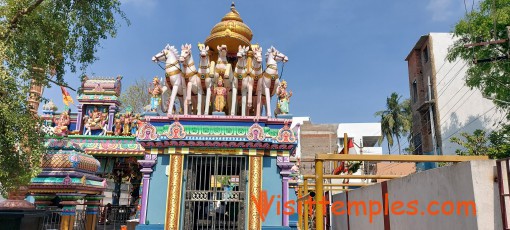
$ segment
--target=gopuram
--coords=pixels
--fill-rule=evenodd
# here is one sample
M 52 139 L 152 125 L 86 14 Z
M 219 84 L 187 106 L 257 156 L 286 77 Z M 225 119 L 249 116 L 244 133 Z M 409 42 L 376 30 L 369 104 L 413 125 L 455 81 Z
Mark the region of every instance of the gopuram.
M 132 111 L 120 111 L 121 77 L 108 78 L 100 77 L 86 77 L 82 79 L 81 93 L 78 97 L 77 113 L 66 108 L 60 114 L 52 103 L 44 105 L 42 118 L 47 122 L 48 143 L 67 143 L 98 160 L 100 165 L 97 169 L 96 176 L 86 176 L 94 181 L 95 189 L 99 191 L 108 185 L 100 177 L 114 179 L 115 189 L 111 198 L 113 205 L 118 204 L 120 185 L 129 182 L 132 186 L 132 204 L 138 205 L 136 217 L 139 221 L 136 229 L 290 229 L 295 215 L 283 214 L 283 204 L 296 198 L 294 190 L 288 186 L 292 178 L 291 168 L 295 165 L 291 160 L 295 153 L 298 141 L 292 126 L 292 116 L 289 109 L 292 92 L 287 91 L 287 82 L 282 79 L 278 71 L 289 58 L 272 46 L 264 49 L 252 41 L 253 34 L 250 28 L 244 23 L 233 3 L 230 10 L 213 28 L 209 36 L 195 46 L 191 44 L 173 45 L 162 44 L 163 49 L 151 58 L 163 67 L 164 71 L 151 73 L 149 91 L 150 101 L 142 115 Z M 44 194 L 38 189 L 35 203 L 39 197 L 55 197 L 66 192 L 60 192 L 56 195 Z M 261 199 L 265 199 L 264 193 L 272 200 L 271 206 L 265 207 Z M 41 178 L 33 181 L 32 188 L 41 188 Z M 61 179 L 53 178 L 54 184 L 65 180 L 66 174 L 61 172 Z M 277 105 L 271 105 L 271 99 L 275 95 Z M 46 170 L 39 178 L 53 174 Z M 59 162 L 48 162 L 49 166 Z M 77 183 L 87 183 L 76 179 Z

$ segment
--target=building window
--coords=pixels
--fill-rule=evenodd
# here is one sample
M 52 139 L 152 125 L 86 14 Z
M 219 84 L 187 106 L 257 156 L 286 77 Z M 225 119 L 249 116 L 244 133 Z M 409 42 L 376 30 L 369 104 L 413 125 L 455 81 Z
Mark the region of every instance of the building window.
M 429 56 L 428 47 L 426 46 L 423 50 L 423 58 L 425 63 L 427 63 L 429 60 Z
M 413 102 L 414 104 L 417 100 L 418 95 L 417 90 L 417 82 L 415 79 L 412 85 L 413 95 L 412 93 L 413 100 Z

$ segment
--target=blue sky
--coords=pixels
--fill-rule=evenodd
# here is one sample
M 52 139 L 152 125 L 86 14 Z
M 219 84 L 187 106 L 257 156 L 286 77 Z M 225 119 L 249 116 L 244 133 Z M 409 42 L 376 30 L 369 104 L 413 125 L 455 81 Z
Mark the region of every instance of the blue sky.
M 384 109 L 386 97 L 395 92 L 409 98 L 407 62 L 403 61 L 420 36 L 432 32 L 450 32 L 455 24 L 465 13 L 463 0 L 393 0 L 387 1 L 365 0 L 323 0 L 319 1 L 236 1 L 236 7 L 244 21 L 254 32 L 252 43 L 259 43 L 264 51 L 272 45 L 289 57 L 289 62 L 285 64 L 283 78 L 288 81 L 288 88 L 293 91 L 290 110 L 296 116 L 310 116 L 314 123 L 365 122 L 377 122 L 374 112 Z M 97 55 L 100 59 L 88 68 L 86 74 L 94 76 L 123 76 L 123 90 L 140 77 L 149 80 L 155 76 L 164 76 L 163 70 L 151 61 L 152 56 L 163 49 L 167 43 L 179 47 L 185 43 L 192 43 L 194 58 L 198 58 L 197 43 L 205 40 L 213 26 L 229 11 L 231 1 L 180 1 L 124 0 L 121 7 L 131 22 L 130 27 L 123 23 L 119 29 L 117 37 L 102 41 Z M 53 100 L 61 110 L 63 104 L 59 87 L 53 87 L 45 90 L 44 96 Z M 67 73 L 66 78 L 70 85 L 77 88 L 80 84 L 77 74 Z M 71 106 L 72 111 L 76 111 L 76 106 Z M 70 92 L 75 99 L 76 92 Z

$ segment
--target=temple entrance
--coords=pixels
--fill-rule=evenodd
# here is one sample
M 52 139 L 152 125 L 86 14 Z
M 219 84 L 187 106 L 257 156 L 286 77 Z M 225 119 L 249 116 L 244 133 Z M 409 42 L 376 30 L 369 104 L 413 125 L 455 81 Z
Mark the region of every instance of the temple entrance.
M 185 175 L 186 179 L 184 225 L 184 230 L 221 229 L 245 229 L 246 188 L 246 180 L 248 173 L 248 158 L 243 156 L 204 155 L 188 155 L 185 167 Z

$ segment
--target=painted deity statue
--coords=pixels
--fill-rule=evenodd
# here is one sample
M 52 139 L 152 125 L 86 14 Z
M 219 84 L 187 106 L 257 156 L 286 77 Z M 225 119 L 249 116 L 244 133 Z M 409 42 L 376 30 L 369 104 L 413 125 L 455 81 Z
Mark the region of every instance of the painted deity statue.
M 85 133 L 84 131 L 83 135 L 91 135 L 91 126 L 93 122 L 93 121 L 92 117 L 88 116 L 87 114 L 84 118 L 85 123 L 84 128 L 85 126 Z
M 140 116 L 141 115 L 137 114 L 132 118 L 131 123 L 131 134 L 132 136 L 136 136 L 136 134 L 138 130 L 140 120 Z
M 278 102 L 277 103 L 277 112 L 274 113 L 279 114 L 288 114 L 289 112 L 289 107 L 290 99 L 292 96 L 292 91 L 287 92 L 287 82 L 284 80 L 283 80 L 277 89 Z
M 161 103 L 161 98 L 163 91 L 163 90 L 160 84 L 160 80 L 156 77 L 155 78 L 154 76 L 152 84 L 154 86 L 148 90 L 148 91 L 151 96 L 151 107 L 150 107 L 152 112 L 156 112 L 158 107 Z
M 223 112 L 224 109 L 226 105 L 227 89 L 223 86 L 223 82 L 222 78 L 219 78 L 217 84 L 217 85 L 214 89 L 215 100 L 214 105 L 214 111 L 217 112 Z
M 132 117 L 130 113 L 125 113 L 127 114 L 124 114 L 123 126 L 123 130 L 122 134 L 125 136 L 127 136 L 131 135 L 131 121 Z
M 68 131 L 68 126 L 70 123 L 70 118 L 67 111 L 62 112 L 62 113 L 58 119 L 54 119 L 54 121 L 56 124 L 56 125 L 53 132 L 57 135 L 60 136 L 66 136 Z
M 115 130 L 114 133 L 116 136 L 120 136 L 121 134 L 122 128 L 122 124 L 123 120 L 121 116 L 119 115 L 121 114 L 117 114 L 115 115 L 114 126 Z

